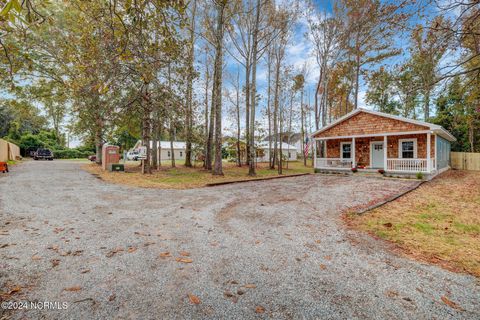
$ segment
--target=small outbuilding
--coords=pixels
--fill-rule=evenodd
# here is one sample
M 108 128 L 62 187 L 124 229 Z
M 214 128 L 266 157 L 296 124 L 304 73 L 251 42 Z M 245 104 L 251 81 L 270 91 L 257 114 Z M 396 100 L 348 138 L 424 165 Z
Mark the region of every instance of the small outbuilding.
M 410 176 L 420 174 L 425 177 L 430 178 L 450 167 L 450 143 L 457 139 L 441 126 L 430 123 L 365 109 L 359 108 L 342 117 L 312 134 L 314 141 L 314 165 L 316 172 L 340 172 L 351 171 L 352 167 L 360 171 L 381 171 L 390 176 Z
M 170 141 L 157 141 L 157 152 L 158 152 L 157 156 L 160 161 L 166 161 L 172 159 L 172 150 Z M 186 160 L 186 142 L 173 141 L 173 155 L 176 160 Z M 140 139 L 131 150 L 140 150 L 142 146 L 142 142 Z M 150 141 L 150 148 L 153 148 L 153 141 Z
M 277 142 L 277 148 L 280 152 L 280 145 L 282 149 L 283 159 L 289 161 L 295 161 L 298 159 L 297 154 L 297 150 L 296 146 L 292 145 L 282 142 L 281 145 Z M 269 162 L 270 157 L 269 148 L 269 142 L 263 141 L 258 144 L 256 148 L 257 153 L 257 157 L 256 162 Z M 274 148 L 275 144 L 276 143 L 272 142 L 272 153 Z

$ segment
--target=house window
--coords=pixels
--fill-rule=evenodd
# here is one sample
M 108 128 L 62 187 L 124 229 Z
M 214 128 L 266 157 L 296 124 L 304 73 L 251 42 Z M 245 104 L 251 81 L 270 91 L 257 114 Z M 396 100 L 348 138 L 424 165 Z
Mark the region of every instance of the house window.
M 410 159 L 417 158 L 417 140 L 415 139 L 400 139 L 399 142 L 399 157 L 405 159 Z
M 170 158 L 170 151 L 168 151 L 167 154 L 168 158 Z
M 180 157 L 182 157 L 183 156 L 183 152 L 181 150 L 180 152 Z
M 343 142 L 345 143 L 341 143 L 341 147 L 340 152 L 342 160 L 343 159 L 350 159 L 351 157 L 351 143 L 347 143 Z

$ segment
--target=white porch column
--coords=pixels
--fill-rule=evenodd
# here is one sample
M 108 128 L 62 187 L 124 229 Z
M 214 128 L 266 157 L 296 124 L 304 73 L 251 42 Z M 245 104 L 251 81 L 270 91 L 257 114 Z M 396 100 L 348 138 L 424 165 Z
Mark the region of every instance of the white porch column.
M 388 141 L 387 136 L 384 136 L 384 144 L 383 148 L 384 152 L 384 171 L 387 171 L 387 166 L 388 150 L 388 143 L 387 143 Z
M 316 164 L 317 158 L 317 141 L 318 140 L 314 139 L 313 148 L 313 153 L 314 165 L 314 169 L 317 168 L 317 162 Z
M 352 148 L 351 152 L 352 160 L 352 168 L 355 168 L 356 167 L 356 163 L 355 148 L 355 138 L 352 138 Z
M 430 172 L 431 170 L 431 134 L 429 131 L 427 134 L 427 172 Z
M 435 171 L 438 171 L 437 156 L 437 142 L 438 142 L 436 138 L 437 135 L 435 134 L 433 135 L 434 141 L 434 152 L 435 168 L 434 166 Z

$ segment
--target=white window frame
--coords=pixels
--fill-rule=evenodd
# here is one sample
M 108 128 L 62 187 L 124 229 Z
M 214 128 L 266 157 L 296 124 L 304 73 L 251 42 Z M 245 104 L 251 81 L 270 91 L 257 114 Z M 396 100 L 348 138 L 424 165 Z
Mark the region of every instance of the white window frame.
M 351 158 L 353 157 L 347 158 L 343 158 L 343 145 L 348 144 L 350 145 L 351 152 L 350 150 L 351 156 L 352 156 L 352 142 L 341 142 L 340 145 L 340 158 L 343 159 L 353 159 Z
M 418 158 L 417 149 L 417 138 L 410 138 L 408 139 L 399 139 L 398 142 L 398 157 L 401 159 L 403 159 L 403 155 L 402 144 L 404 142 L 413 142 L 414 148 L 414 157 L 412 158 L 416 159 Z

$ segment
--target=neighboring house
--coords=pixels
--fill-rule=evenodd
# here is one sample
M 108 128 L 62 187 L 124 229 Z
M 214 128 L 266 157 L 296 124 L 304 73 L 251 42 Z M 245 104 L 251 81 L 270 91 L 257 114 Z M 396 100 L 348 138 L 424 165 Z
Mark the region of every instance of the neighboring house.
M 283 142 L 294 146 L 298 154 L 301 155 L 303 154 L 303 148 L 304 142 L 302 138 L 302 133 L 284 132 L 286 133 L 281 134 Z M 270 135 L 272 136 L 268 136 L 262 141 L 267 142 L 271 140 L 272 144 L 275 139 L 275 135 Z M 308 137 L 307 133 L 305 133 L 305 137 Z M 280 136 L 279 134 L 278 137 Z
M 269 148 L 269 142 L 267 141 L 262 141 L 264 142 L 260 142 L 257 146 L 257 157 L 256 161 L 259 162 L 269 162 L 270 157 Z M 297 150 L 295 146 L 294 145 L 290 145 L 286 143 L 282 143 L 281 148 L 282 146 L 282 153 L 285 159 L 289 161 L 296 161 L 297 159 Z M 275 144 L 273 142 L 272 144 L 272 153 Z M 280 143 L 277 143 L 277 147 L 279 150 L 280 146 Z
M 170 141 L 157 141 L 159 159 L 162 161 L 171 160 L 172 156 L 172 152 L 171 148 Z M 174 156 L 175 160 L 185 160 L 186 144 L 185 142 L 173 142 L 173 148 Z M 143 145 L 140 139 L 131 150 L 138 150 Z M 150 148 L 154 147 L 153 146 L 153 141 L 150 141 Z
M 312 138 L 316 140 L 320 149 L 315 154 L 314 166 L 317 171 L 348 171 L 352 168 L 363 169 L 384 170 L 387 175 L 395 176 L 414 175 L 420 172 L 426 177 L 430 178 L 443 171 L 448 169 L 450 164 L 450 142 L 457 140 L 450 133 L 440 126 L 426 122 L 414 120 L 379 112 L 359 108 L 351 112 L 334 122 L 313 133 Z M 313 147 L 317 149 L 317 143 Z

